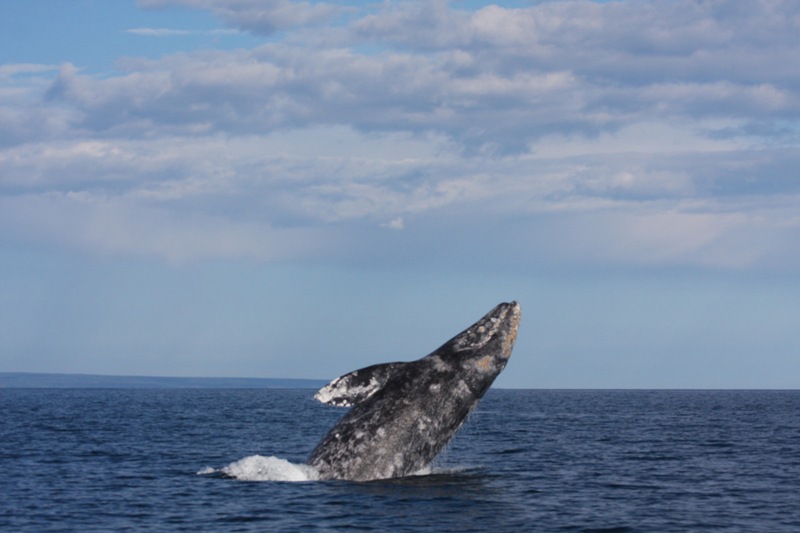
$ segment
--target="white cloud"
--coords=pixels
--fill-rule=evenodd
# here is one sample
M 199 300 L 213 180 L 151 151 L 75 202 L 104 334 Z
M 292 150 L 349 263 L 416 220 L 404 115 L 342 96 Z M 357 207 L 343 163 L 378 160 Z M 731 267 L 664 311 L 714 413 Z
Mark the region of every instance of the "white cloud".
M 285 30 L 294 27 L 320 23 L 332 19 L 343 12 L 343 8 L 333 4 L 306 2 L 295 2 L 287 0 L 230 0 L 226 1 L 204 0 L 139 0 L 140 5 L 147 8 L 157 8 L 172 5 L 181 5 L 193 8 L 211 11 L 228 23 L 256 33 L 269 35 L 277 31 Z
M 8 64 L 0 65 L 0 78 L 6 81 L 15 76 L 48 73 L 56 69 L 57 67 L 50 65 L 46 65 L 26 63 L 12 63 Z
M 547 4 L 513 12 L 494 6 L 470 15 L 436 4 L 426 7 L 413 3 L 361 18 L 353 24 L 353 45 L 365 28 L 380 24 L 368 37 L 403 46 L 395 51 L 363 54 L 347 48 L 323 48 L 271 44 L 252 51 L 210 52 L 168 57 L 158 61 L 126 62 L 131 74 L 99 81 L 66 66 L 50 93 L 59 102 L 76 107 L 85 118 L 79 125 L 96 131 L 147 134 L 154 128 L 174 128 L 189 132 L 260 132 L 319 124 L 349 124 L 366 131 L 438 131 L 474 149 L 489 148 L 496 152 L 523 152 L 531 142 L 552 133 L 593 135 L 639 122 L 681 117 L 687 121 L 737 117 L 741 122 L 797 119 L 800 105 L 795 89 L 799 78 L 772 57 L 790 52 L 780 39 L 750 43 L 744 62 L 758 61 L 759 79 L 741 75 L 740 48 L 729 34 L 719 46 L 702 39 L 683 41 L 665 31 L 662 40 L 670 38 L 685 51 L 665 53 L 661 48 L 638 50 L 636 35 L 646 40 L 653 26 L 662 27 L 664 15 L 634 4 L 611 7 Z M 524 46 L 509 47 L 483 38 L 488 23 L 474 24 L 486 17 L 492 20 L 509 17 L 534 29 Z M 626 40 L 596 31 L 612 23 L 617 10 L 640 22 Z M 429 50 L 433 37 L 410 35 L 428 28 L 440 38 L 444 32 L 465 35 Z M 566 26 L 581 36 L 599 40 L 588 48 L 559 32 Z M 711 11 L 696 14 L 719 25 L 729 21 L 711 19 Z M 406 26 L 419 17 L 428 22 L 421 28 Z M 404 36 L 408 41 L 393 41 L 395 34 Z M 686 18 L 676 15 L 672 23 Z
M 426 229 L 416 253 L 430 251 L 426 239 L 454 239 L 453 227 L 475 232 L 482 221 L 513 222 L 529 244 L 513 252 L 530 263 L 543 254 L 563 261 L 742 268 L 800 263 L 790 250 L 797 235 L 797 179 L 800 103 L 797 35 L 800 8 L 790 2 L 750 3 L 735 10 L 719 4 L 688 2 L 551 2 L 513 10 L 493 5 L 472 12 L 441 2 L 408 2 L 349 8 L 317 3 L 186 0 L 147 0 L 146 8 L 178 4 L 215 13 L 235 30 L 274 35 L 268 43 L 254 49 L 189 51 L 156 59 L 128 58 L 118 62 L 119 71 L 99 76 L 71 64 L 59 67 L 23 64 L 0 67 L 0 180 L 7 240 L 15 235 L 106 253 L 150 254 L 174 261 L 223 256 L 276 260 L 300 255 L 321 257 L 370 246 L 374 240 Z M 129 31 L 145 36 L 182 35 L 180 30 L 140 28 Z M 336 231 L 336 251 L 318 236 Z M 404 230 L 372 234 L 372 227 Z
M 404 229 L 404 221 L 402 217 L 398 217 L 393 219 L 386 223 L 382 224 L 382 226 L 387 228 L 396 230 L 400 230 Z

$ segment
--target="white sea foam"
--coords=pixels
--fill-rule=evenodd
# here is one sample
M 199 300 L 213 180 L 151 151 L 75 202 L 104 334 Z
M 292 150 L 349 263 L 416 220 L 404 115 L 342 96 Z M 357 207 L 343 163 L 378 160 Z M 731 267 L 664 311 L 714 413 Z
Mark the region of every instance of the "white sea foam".
M 253 455 L 232 463 L 220 469 L 206 467 L 197 472 L 197 475 L 221 475 L 245 481 L 286 481 L 290 482 L 307 481 L 319 481 L 319 473 L 312 466 L 305 464 L 297 464 L 274 456 L 266 457 L 259 455 Z M 470 467 L 435 467 L 427 466 L 406 476 L 411 478 L 440 475 L 460 474 L 475 469 Z
M 203 475 L 219 473 L 241 480 L 250 481 L 311 481 L 319 479 L 319 474 L 313 467 L 303 464 L 296 464 L 273 456 L 267 457 L 259 455 L 253 455 L 232 463 L 220 469 L 206 468 L 199 471 L 197 475 Z

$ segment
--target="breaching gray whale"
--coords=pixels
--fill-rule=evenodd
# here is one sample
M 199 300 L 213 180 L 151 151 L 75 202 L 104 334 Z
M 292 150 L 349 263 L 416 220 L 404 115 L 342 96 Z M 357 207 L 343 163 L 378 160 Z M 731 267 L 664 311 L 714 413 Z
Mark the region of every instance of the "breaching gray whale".
M 326 404 L 353 407 L 323 438 L 310 455 L 308 463 L 318 471 L 321 479 L 340 479 L 363 481 L 407 476 L 426 467 L 449 441 L 507 363 L 516 339 L 521 313 L 519 303 L 501 303 L 473 325 L 427 356 L 415 361 L 373 365 L 339 377 L 318 391 L 314 398 Z

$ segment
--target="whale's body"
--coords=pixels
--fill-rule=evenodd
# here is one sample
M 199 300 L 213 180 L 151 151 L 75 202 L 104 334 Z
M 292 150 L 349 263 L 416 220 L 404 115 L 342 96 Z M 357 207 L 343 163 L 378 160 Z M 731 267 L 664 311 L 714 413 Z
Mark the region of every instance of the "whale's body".
M 380 364 L 364 368 L 339 377 L 318 391 L 315 398 L 327 404 L 353 407 L 323 438 L 310 455 L 308 463 L 316 469 L 322 479 L 343 479 L 361 481 L 407 476 L 426 467 L 449 441 L 505 366 L 513 348 L 520 319 L 520 306 L 515 302 L 499 304 L 480 320 L 427 356 L 415 361 Z

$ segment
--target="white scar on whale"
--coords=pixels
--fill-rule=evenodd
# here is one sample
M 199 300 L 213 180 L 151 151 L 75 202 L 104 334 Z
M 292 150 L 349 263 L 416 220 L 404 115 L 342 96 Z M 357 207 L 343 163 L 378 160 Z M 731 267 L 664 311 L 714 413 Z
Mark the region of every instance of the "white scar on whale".
M 340 479 L 363 481 L 406 476 L 425 469 L 455 434 L 507 363 L 515 343 L 522 310 L 517 302 L 499 304 L 481 319 L 430 354 L 416 361 L 379 364 L 360 369 L 335 379 L 316 393 L 315 399 L 330 405 L 352 407 L 318 444 L 306 462 L 319 473 L 319 479 Z

